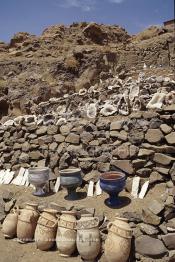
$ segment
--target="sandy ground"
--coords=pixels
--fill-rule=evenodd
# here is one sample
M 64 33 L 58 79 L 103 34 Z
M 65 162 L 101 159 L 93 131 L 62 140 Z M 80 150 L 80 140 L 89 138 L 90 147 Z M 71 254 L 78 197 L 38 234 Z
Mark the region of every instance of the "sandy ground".
M 107 196 L 104 192 L 101 196 L 90 198 L 86 198 L 76 201 L 71 202 L 64 199 L 66 192 L 62 190 L 55 194 L 45 197 L 40 198 L 36 197 L 31 194 L 33 189 L 29 188 L 19 187 L 12 185 L 0 185 L 0 193 L 1 195 L 4 189 L 14 192 L 17 203 L 24 203 L 27 201 L 33 200 L 39 203 L 45 203 L 54 202 L 62 206 L 66 206 L 73 205 L 79 207 L 83 206 L 86 207 L 94 207 L 98 213 L 104 212 L 105 216 L 112 221 L 117 211 L 119 214 L 125 211 L 134 211 L 141 212 L 142 208 L 148 205 L 152 199 L 159 199 L 164 195 L 165 191 L 165 185 L 161 184 L 155 187 L 154 189 L 150 190 L 146 197 L 142 200 L 138 199 L 132 199 L 129 193 L 124 192 L 120 195 L 126 198 L 125 199 L 131 199 L 131 202 L 127 201 L 124 203 L 128 204 L 124 207 L 119 209 L 112 209 L 108 207 L 104 204 L 104 200 L 105 200 Z M 35 243 L 19 244 L 16 239 L 12 240 L 5 240 L 1 232 L 0 233 L 0 262 L 49 262 L 56 262 L 54 261 L 62 262 L 66 261 L 71 262 L 76 262 L 81 261 L 80 257 L 78 256 L 67 258 L 60 257 L 58 251 L 54 249 L 50 251 L 46 252 L 42 251 L 36 249 Z

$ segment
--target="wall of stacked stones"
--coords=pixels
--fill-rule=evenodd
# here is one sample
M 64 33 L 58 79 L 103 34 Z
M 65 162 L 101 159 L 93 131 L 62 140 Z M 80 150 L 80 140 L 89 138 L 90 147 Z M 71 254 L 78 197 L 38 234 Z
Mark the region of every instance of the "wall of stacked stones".
M 132 115 L 118 119 L 117 117 L 107 118 L 99 118 L 91 120 L 87 119 L 78 119 L 73 122 L 68 122 L 61 125 L 52 124 L 43 126 L 41 121 L 40 123 L 22 123 L 18 125 L 6 126 L 0 125 L 0 169 L 10 169 L 16 171 L 21 167 L 41 166 L 45 165 L 50 167 L 54 174 L 58 174 L 60 169 L 72 166 L 77 167 L 81 167 L 85 180 L 92 179 L 96 179 L 101 172 L 105 172 L 119 168 L 127 173 L 129 178 L 135 175 L 142 177 L 143 181 L 150 179 L 150 183 L 153 183 L 175 179 L 175 114 L 167 112 L 156 112 L 149 111 L 141 113 L 133 113 Z

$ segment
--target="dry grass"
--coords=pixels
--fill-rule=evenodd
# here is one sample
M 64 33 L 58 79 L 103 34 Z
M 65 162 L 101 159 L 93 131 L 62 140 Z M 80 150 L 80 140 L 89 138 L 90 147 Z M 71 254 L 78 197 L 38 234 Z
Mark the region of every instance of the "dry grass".
M 67 58 L 66 57 L 65 64 L 65 68 L 71 71 L 77 72 L 75 71 L 77 71 L 79 67 L 79 62 L 75 59 L 76 58 L 72 56 Z

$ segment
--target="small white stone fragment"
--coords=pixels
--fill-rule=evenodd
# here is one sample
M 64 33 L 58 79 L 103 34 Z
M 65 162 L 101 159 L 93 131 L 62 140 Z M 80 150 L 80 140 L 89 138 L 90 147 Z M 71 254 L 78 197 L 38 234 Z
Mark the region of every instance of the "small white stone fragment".
M 149 184 L 149 181 L 146 181 L 143 185 L 140 192 L 139 197 L 141 199 L 143 199 L 145 196 L 147 192 Z
M 21 167 L 17 176 L 18 177 L 15 177 L 11 183 L 15 185 L 16 185 L 20 186 L 21 184 L 22 182 L 23 184 L 23 178 L 25 171 L 26 170 L 22 167 Z
M 58 177 L 55 184 L 53 191 L 56 193 L 59 191 L 60 185 L 60 177 Z
M 89 197 L 93 197 L 94 191 L 94 183 L 95 182 L 91 181 L 89 183 L 87 195 Z
M 13 178 L 14 178 L 14 174 L 15 174 L 12 170 L 10 173 L 10 170 L 6 170 L 3 181 L 3 184 L 10 184 Z
M 96 196 L 101 195 L 102 194 L 102 190 L 100 186 L 100 182 L 99 180 L 96 184 Z
M 139 187 L 140 181 L 140 177 L 136 176 L 138 177 L 134 177 L 133 179 L 132 188 L 131 195 L 135 198 L 139 197 L 138 196 Z

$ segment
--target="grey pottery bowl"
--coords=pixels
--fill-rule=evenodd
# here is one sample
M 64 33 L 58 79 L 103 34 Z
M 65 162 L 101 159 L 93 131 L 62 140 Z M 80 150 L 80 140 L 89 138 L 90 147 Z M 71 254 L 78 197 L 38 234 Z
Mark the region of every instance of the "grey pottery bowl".
M 78 199 L 78 194 L 77 196 L 76 188 L 82 184 L 82 182 L 81 169 L 77 168 L 70 168 L 68 169 L 60 170 L 60 182 L 61 186 L 65 187 L 67 189 L 68 195 L 66 197 L 67 200 L 74 200 Z
M 45 195 L 45 193 L 44 189 L 43 189 L 45 185 L 49 179 L 49 175 L 50 169 L 46 167 L 41 168 L 39 167 L 35 167 L 33 168 L 29 168 L 29 174 L 28 178 L 29 182 L 30 183 L 35 186 L 36 190 L 36 191 L 32 194 L 37 196 L 41 196 Z

